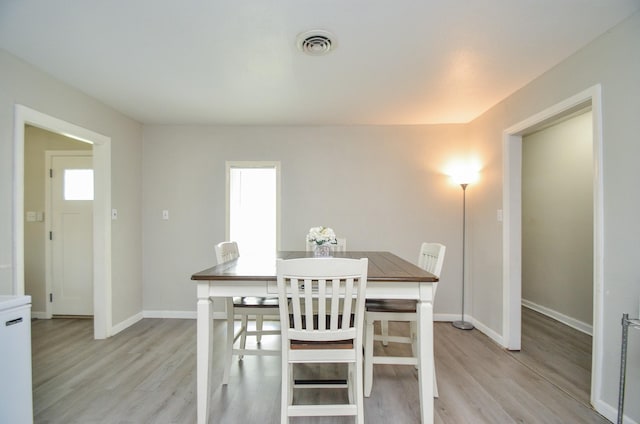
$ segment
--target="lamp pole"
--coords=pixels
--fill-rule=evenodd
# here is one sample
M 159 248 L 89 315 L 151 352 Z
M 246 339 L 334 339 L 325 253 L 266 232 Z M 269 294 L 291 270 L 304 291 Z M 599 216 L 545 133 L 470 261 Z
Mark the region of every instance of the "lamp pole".
M 463 191 L 463 212 L 462 235 L 462 297 L 461 320 L 452 322 L 452 325 L 456 328 L 464 330 L 470 330 L 474 328 L 473 324 L 464 320 L 464 304 L 465 282 L 465 266 L 466 262 L 465 259 L 466 237 L 466 189 L 469 183 L 461 183 L 460 185 Z

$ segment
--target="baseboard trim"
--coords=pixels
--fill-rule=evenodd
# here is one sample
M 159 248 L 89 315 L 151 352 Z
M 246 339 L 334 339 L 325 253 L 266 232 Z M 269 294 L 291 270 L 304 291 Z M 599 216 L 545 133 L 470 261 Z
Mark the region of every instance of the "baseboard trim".
M 113 326 L 111 330 L 110 335 L 111 336 L 115 335 L 129 327 L 140 321 L 143 317 L 143 313 L 138 313 Z
M 535 303 L 525 299 L 521 299 L 522 306 L 540 313 L 558 321 L 585 334 L 592 336 L 593 332 L 593 327 L 589 324 L 563 314 L 557 311 Z
M 595 410 L 607 419 L 613 423 L 617 422 L 617 414 L 618 416 L 617 406 L 615 407 L 599 399 L 594 406 Z M 626 424 L 639 424 L 639 423 L 627 415 L 623 413 L 623 422 Z
M 51 318 L 47 316 L 46 312 L 36 311 L 32 311 L 31 314 L 31 318 L 34 319 L 49 319 Z
M 434 314 L 433 317 L 434 322 L 451 322 L 460 320 L 461 316 L 459 314 L 439 313 L 441 314 Z M 465 315 L 465 320 L 468 320 L 469 317 Z
M 487 336 L 499 345 L 503 347 L 505 346 L 504 339 L 502 335 L 496 332 L 482 323 L 476 320 L 472 317 L 464 317 L 469 321 L 474 324 L 475 327 L 481 332 Z
M 495 342 L 502 346 L 503 346 L 503 337 L 499 334 L 480 322 L 473 318 L 472 316 L 465 314 L 464 316 L 464 320 L 474 325 L 477 329 Z M 434 314 L 434 322 L 450 322 L 457 321 L 461 319 L 461 314 Z
M 184 319 L 197 319 L 197 311 L 166 311 L 150 310 L 146 310 L 142 312 L 144 318 L 161 318 Z M 217 311 L 213 313 L 213 319 L 226 319 L 226 312 L 222 311 Z
M 161 318 L 184 319 L 196 319 L 197 315 L 196 311 L 168 311 L 150 310 L 146 310 L 142 312 L 144 318 Z

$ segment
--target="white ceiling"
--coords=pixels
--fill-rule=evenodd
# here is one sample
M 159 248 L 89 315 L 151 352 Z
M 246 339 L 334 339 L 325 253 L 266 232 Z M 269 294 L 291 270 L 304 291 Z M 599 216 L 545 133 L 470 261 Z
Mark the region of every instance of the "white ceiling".
M 142 123 L 172 124 L 287 125 L 420 124 L 467 122 L 557 64 L 640 8 L 639 0 L 183 0 L 0 0 L 0 47 Z M 302 54 L 296 47 L 296 35 L 315 28 L 332 32 L 338 48 L 325 56 L 315 57 Z

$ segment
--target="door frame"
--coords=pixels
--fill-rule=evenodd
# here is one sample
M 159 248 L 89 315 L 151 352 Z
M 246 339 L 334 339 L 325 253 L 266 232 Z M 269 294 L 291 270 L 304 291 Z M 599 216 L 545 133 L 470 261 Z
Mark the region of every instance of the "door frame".
M 53 214 L 53 200 L 51 194 L 51 179 L 49 175 L 48 169 L 52 168 L 52 163 L 53 158 L 58 156 L 89 157 L 93 159 L 93 150 L 47 150 L 45 153 L 45 193 L 45 232 L 43 235 L 45 238 L 45 296 L 53 292 L 53 255 L 52 246 L 48 239 L 48 235 L 51 230 Z M 45 314 L 47 319 L 53 318 L 52 301 L 45 301 Z
M 521 224 L 522 204 L 521 200 L 522 148 L 522 135 L 558 118 L 576 111 L 590 104 L 592 109 L 593 151 L 593 268 L 593 324 L 591 386 L 590 404 L 597 405 L 596 400 L 601 398 L 602 383 L 603 333 L 603 244 L 604 210 L 603 206 L 602 141 L 602 113 L 601 86 L 597 84 L 528 118 L 503 131 L 503 319 L 503 338 L 505 347 L 510 350 L 521 350 L 521 272 L 522 258 L 521 245 L 522 235 Z
M 111 138 L 87 129 L 16 103 L 14 109 L 14 155 L 13 244 L 13 292 L 17 295 L 23 295 L 25 291 L 24 282 L 24 136 L 26 124 L 34 126 L 84 142 L 93 144 L 94 172 L 93 240 L 94 320 L 94 339 L 103 339 L 109 337 L 112 331 L 112 295 L 111 220 Z

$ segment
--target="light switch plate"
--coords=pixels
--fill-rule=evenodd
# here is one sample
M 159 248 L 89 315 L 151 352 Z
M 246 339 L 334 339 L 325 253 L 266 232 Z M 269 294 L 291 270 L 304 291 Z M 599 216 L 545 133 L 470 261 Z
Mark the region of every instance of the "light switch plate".
M 162 219 L 165 220 L 169 220 L 169 211 L 167 210 L 163 210 L 162 213 Z
M 117 220 L 118 218 L 118 213 L 117 209 L 112 209 L 111 214 L 112 221 L 113 220 Z

